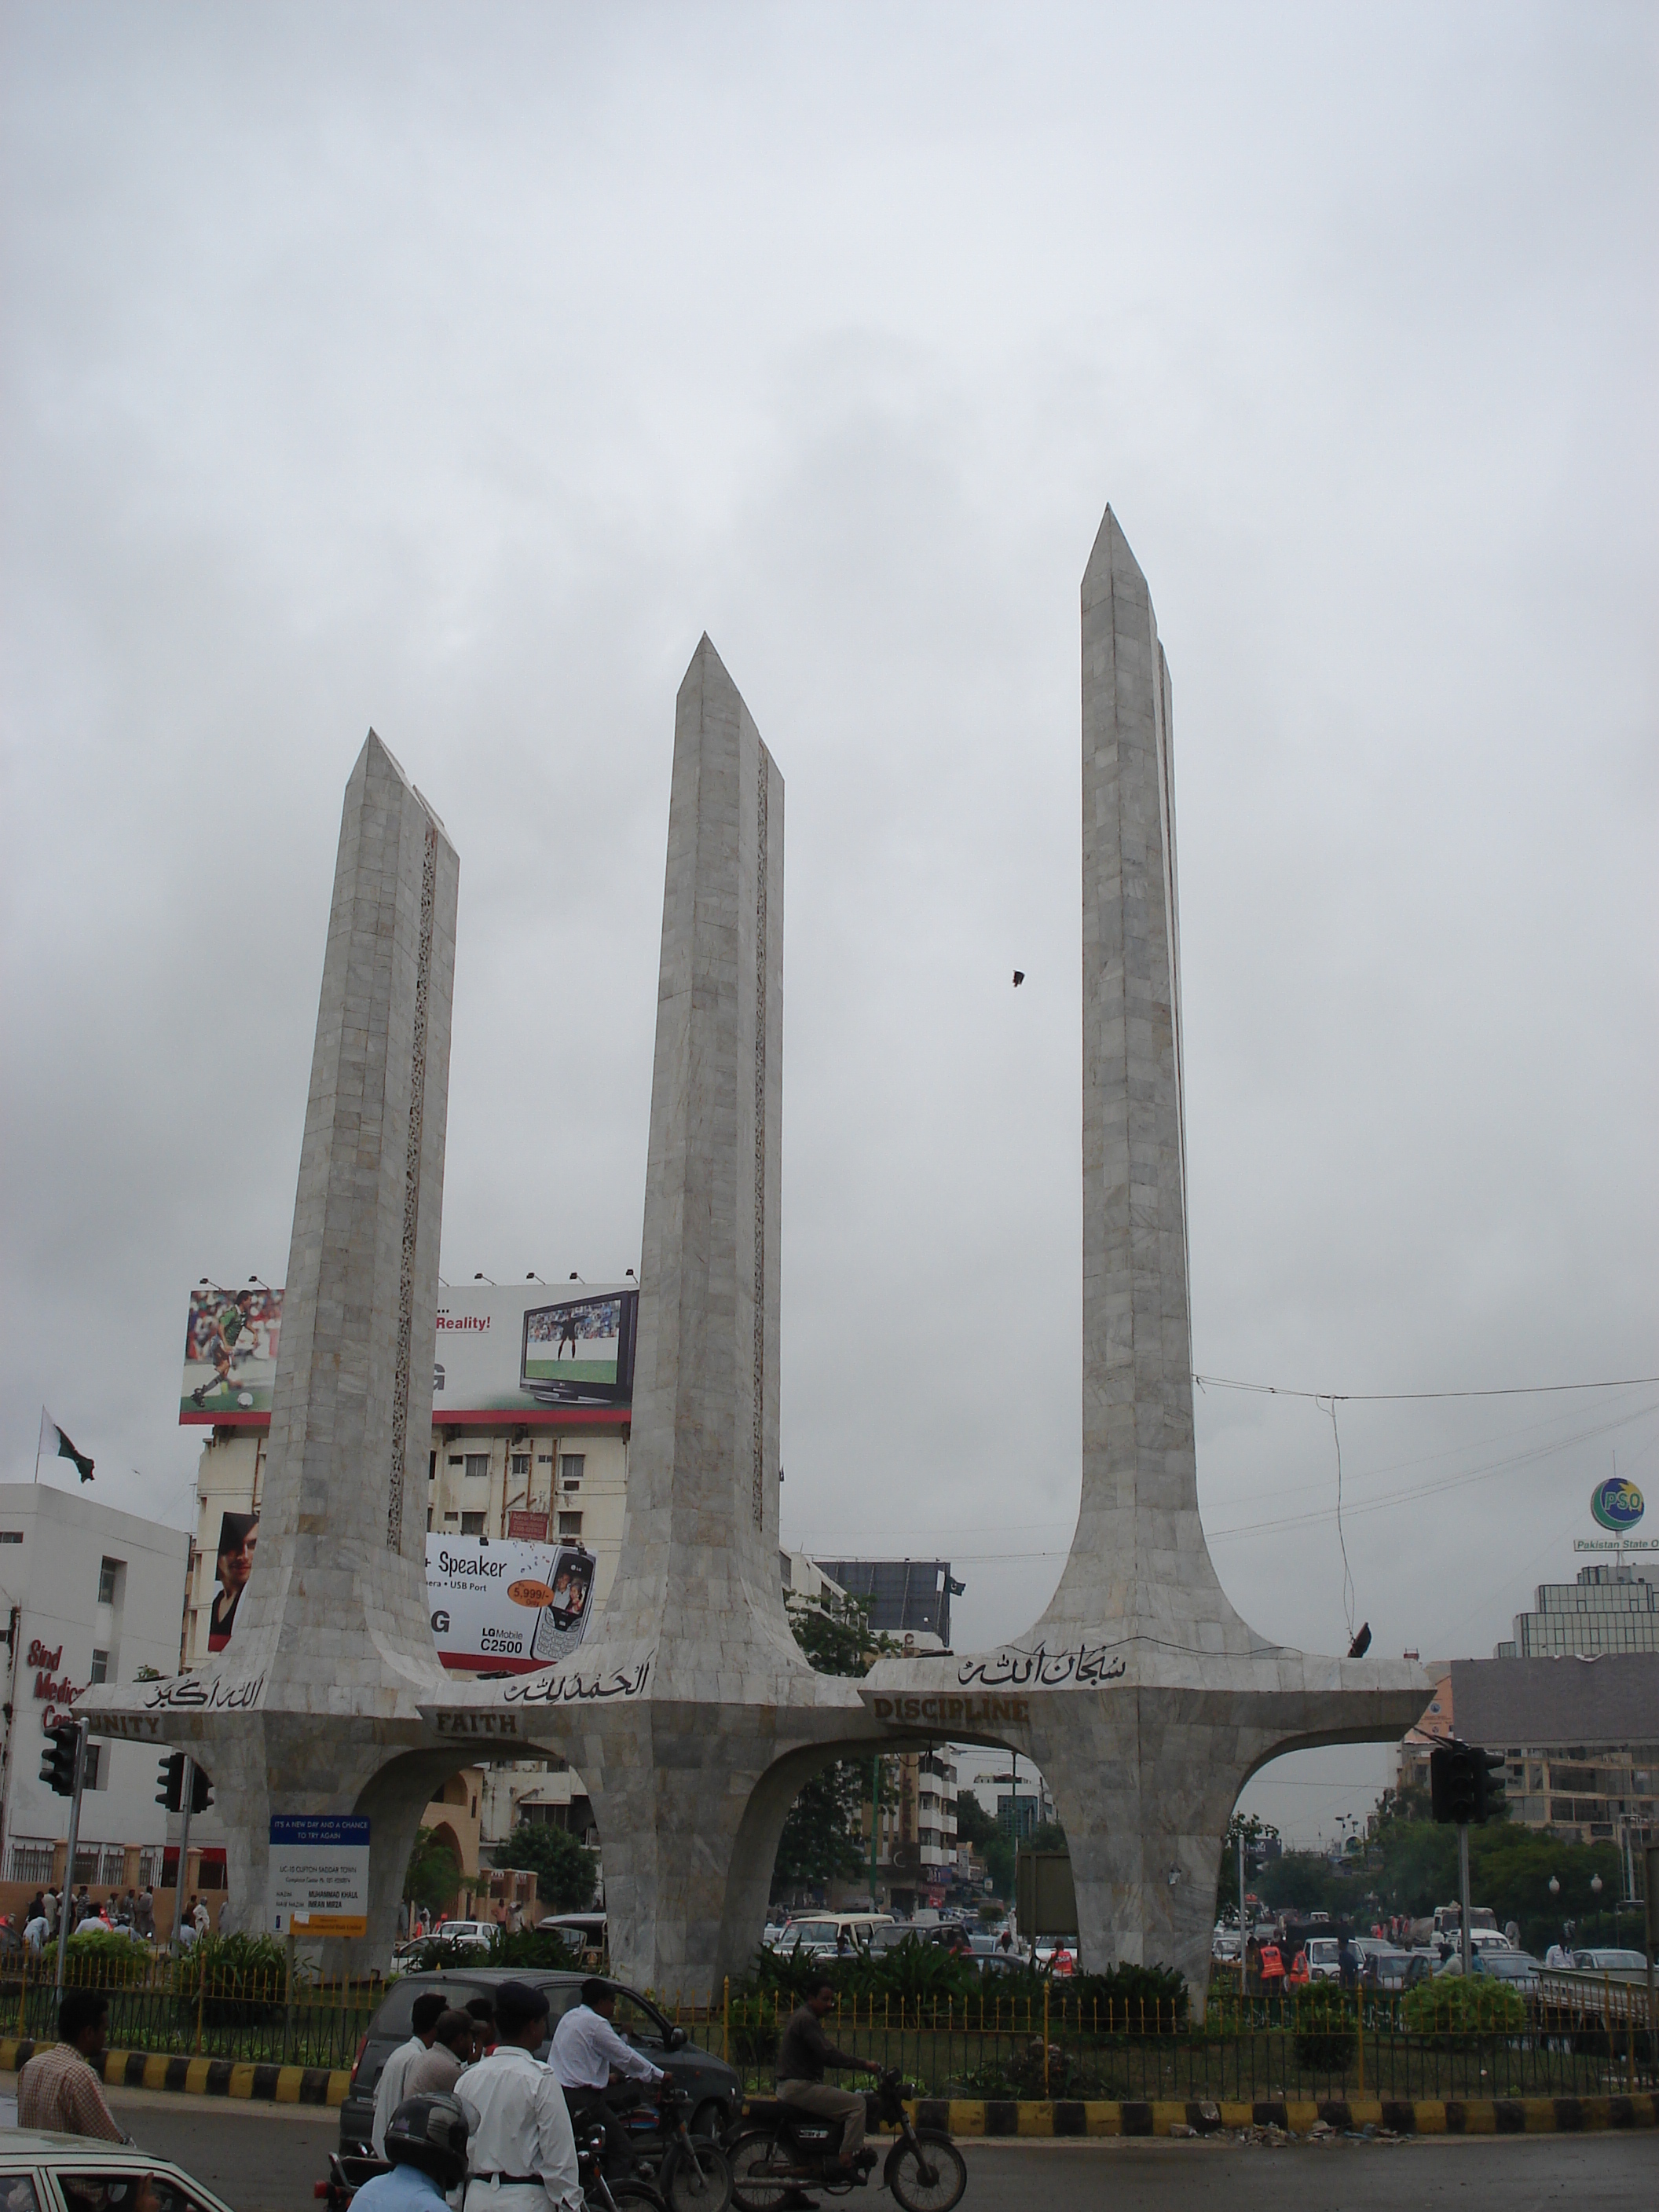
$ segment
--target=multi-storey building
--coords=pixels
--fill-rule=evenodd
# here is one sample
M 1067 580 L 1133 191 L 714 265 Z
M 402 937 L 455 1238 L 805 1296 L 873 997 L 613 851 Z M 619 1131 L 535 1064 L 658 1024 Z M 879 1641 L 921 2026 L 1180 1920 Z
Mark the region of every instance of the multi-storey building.
M 125 1682 L 173 1672 L 177 1663 L 179 1607 L 190 1541 L 186 1534 L 45 1484 L 0 1484 L 0 1599 L 7 1623 L 4 1752 L 0 1769 L 0 1910 L 15 1911 L 40 1887 L 85 1882 L 95 1895 L 148 1884 L 160 1891 L 175 1869 L 167 1863 L 167 1814 L 155 1803 L 158 1756 L 150 1747 L 97 1739 L 88 1748 L 76 1866 L 66 1863 L 69 1802 L 39 1778 L 46 1728 L 70 1717 L 82 1692 L 92 1684 Z M 193 1849 L 185 1871 L 189 1888 L 222 1893 L 223 1857 Z M 170 1904 L 157 1897 L 165 1925 Z
M 1497 1644 L 1493 1657 L 1506 1659 L 1659 1652 L 1659 1588 L 1628 1565 L 1595 1564 L 1580 1570 L 1574 1583 L 1537 1585 L 1535 1610 L 1515 1616 L 1513 1637 Z

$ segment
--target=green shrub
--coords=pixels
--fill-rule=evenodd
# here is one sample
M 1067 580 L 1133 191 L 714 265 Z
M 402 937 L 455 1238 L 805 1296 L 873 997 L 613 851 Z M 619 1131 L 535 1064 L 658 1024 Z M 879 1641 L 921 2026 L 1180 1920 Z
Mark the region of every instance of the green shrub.
M 1143 2017 L 1146 2033 L 1185 2027 L 1188 2021 L 1188 1992 L 1185 1978 L 1179 1972 L 1159 1966 L 1140 1966 L 1125 1962 L 1102 1973 L 1078 1974 L 1052 1981 L 1051 2005 L 1062 2002 L 1069 2016 L 1073 2014 L 1089 2029 L 1097 2015 L 1104 2033 L 1109 2021 L 1112 2033 L 1141 2033 Z M 1040 1997 L 1042 1978 L 1036 1978 Z M 998 1986 L 1012 1977 L 1002 1977 Z
M 73 1981 L 81 1985 L 115 1989 L 141 1984 L 150 1972 L 155 1954 L 148 1944 L 110 1930 L 83 1927 L 68 1938 L 67 1959 Z M 44 1946 L 43 1960 L 56 1963 L 57 1939 Z
M 1522 2032 L 1527 2022 L 1526 2005 L 1520 1993 L 1510 1984 L 1486 1977 L 1446 1974 L 1420 1984 L 1407 1994 L 1401 2010 L 1404 2025 L 1412 2033 L 1450 2036 L 1467 2045 L 1490 2035 L 1510 2036 Z
M 1339 1984 L 1327 1980 L 1304 1984 L 1289 1993 L 1295 2028 L 1295 2049 L 1300 2065 L 1312 2071 L 1328 2073 L 1342 2069 L 1354 2056 L 1358 2018 Z

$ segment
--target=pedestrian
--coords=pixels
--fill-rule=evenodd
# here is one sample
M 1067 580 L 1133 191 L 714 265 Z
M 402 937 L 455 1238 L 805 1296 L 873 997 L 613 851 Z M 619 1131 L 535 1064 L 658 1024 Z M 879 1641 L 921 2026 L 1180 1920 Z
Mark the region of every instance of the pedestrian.
M 1282 1954 L 1277 1942 L 1265 1941 L 1260 1947 L 1260 1972 L 1261 1990 L 1264 1995 L 1272 1997 L 1282 1995 L 1285 1979 L 1285 1967 Z
M 825 2083 L 826 2067 L 880 2073 L 878 2063 L 842 2052 L 826 2041 L 822 2023 L 836 2000 L 833 1984 L 824 1978 L 806 1990 L 804 2002 L 787 2023 L 779 2050 L 777 2093 L 780 2101 L 804 2112 L 842 2123 L 838 2154 L 825 2159 L 825 2174 L 833 2179 L 854 2179 L 862 2172 L 866 2110 L 863 2096 Z
M 198 1936 L 203 1936 L 210 1932 L 211 1925 L 210 1915 L 205 1904 L 198 1896 L 192 1896 L 191 1909 L 192 1920 Z
M 608 2091 L 612 2075 L 656 2084 L 666 2082 L 666 2075 L 618 2035 L 612 2025 L 617 1994 L 603 1979 L 589 1977 L 581 1985 L 580 2003 L 564 2013 L 555 2033 L 548 2062 L 560 2083 L 573 2120 L 596 2112 L 604 2121 L 607 2147 L 606 2172 L 627 2172 L 632 2165 L 626 2131 L 616 2116 L 621 2102 Z M 629 2100 L 637 2101 L 636 2089 Z
M 37 1956 L 42 1954 L 50 1932 L 47 1921 L 38 1899 L 24 1927 L 23 1938 L 27 1948 Z
M 101 2057 L 107 2040 L 108 1996 L 92 1989 L 67 1990 L 58 2008 L 58 2040 L 52 2048 L 29 2059 L 18 2075 L 17 2125 L 21 2128 L 88 2136 L 119 2142 L 127 2140 L 109 2111 L 94 2061 Z
M 387 2130 L 386 2151 L 392 2171 L 374 2177 L 359 2190 L 352 2201 L 365 2212 L 447 2212 L 448 2195 L 464 2184 L 466 2170 L 467 2120 L 460 2105 L 450 2095 L 431 2094 L 406 2099 L 398 2106 Z
M 474 2063 L 495 2050 L 496 2039 L 495 2012 L 493 2000 L 485 1995 L 470 1999 L 465 2008 L 474 2021 Z
M 150 1885 L 147 1884 L 138 1893 L 135 1900 L 133 1923 L 135 1933 L 145 1941 L 152 1941 L 155 1934 L 154 1896 Z
M 445 2010 L 435 2021 L 429 2047 L 410 2065 L 404 2085 L 404 2098 L 451 2094 L 460 2074 L 472 2061 L 474 2021 L 465 2011 L 452 2008 Z
M 375 2156 L 384 2158 L 386 2130 L 395 2110 L 404 2096 L 407 2076 L 415 2062 L 430 2050 L 437 2023 L 449 2008 L 448 2000 L 440 1990 L 422 1990 L 414 1997 L 410 2013 L 411 2032 L 410 2038 L 390 2054 L 382 2069 L 375 2087 L 371 2141 Z
M 57 1892 L 48 1889 L 44 1893 L 43 1903 L 48 1923 L 49 1934 L 56 1932 L 60 1910 L 60 1900 Z
M 546 2212 L 550 2204 L 563 2212 L 581 2212 L 584 2202 L 574 2136 L 562 2091 L 554 2073 L 534 2056 L 546 2035 L 550 2008 L 545 1991 L 517 1980 L 499 1984 L 494 1996 L 497 2041 L 490 2053 L 461 2075 L 454 2091 L 471 2129 L 467 2148 L 468 2179 L 461 2212 Z

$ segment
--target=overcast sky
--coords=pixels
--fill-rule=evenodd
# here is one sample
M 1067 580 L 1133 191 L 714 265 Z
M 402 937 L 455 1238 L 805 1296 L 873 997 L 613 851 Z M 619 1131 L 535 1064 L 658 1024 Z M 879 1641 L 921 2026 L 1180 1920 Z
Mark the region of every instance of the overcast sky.
M 1079 1496 L 1080 1305 L 1078 581 L 1108 499 L 1147 573 L 1174 678 L 1195 1367 L 1311 1390 L 1403 1392 L 1655 1376 L 1655 21 L 1650 7 L 110 7 L 4 8 L 4 1231 L 0 1473 L 28 1480 L 41 1402 L 98 1461 L 97 1498 L 185 1523 L 198 1442 L 173 1419 L 188 1288 L 284 1273 L 342 787 L 371 722 L 443 815 L 462 860 L 443 1272 L 618 1277 L 639 1250 L 674 690 L 707 627 L 775 754 L 787 787 L 783 1380 L 785 1536 L 835 1553 L 945 1554 L 959 1564 L 958 1649 L 1023 1631 L 1056 1580 Z M 1486 1655 L 1539 1578 L 1571 1578 L 1591 1485 L 1613 1466 L 1659 1489 L 1659 1389 L 1344 1408 L 1347 1555 L 1380 1651 Z M 1331 1422 L 1316 1405 L 1209 1389 L 1198 1400 L 1200 1495 L 1224 1583 L 1259 1630 L 1319 1650 L 1346 1643 Z M 1257 1808 L 1310 1835 L 1375 1793 L 1380 1752 L 1318 1753 L 1253 1786 Z

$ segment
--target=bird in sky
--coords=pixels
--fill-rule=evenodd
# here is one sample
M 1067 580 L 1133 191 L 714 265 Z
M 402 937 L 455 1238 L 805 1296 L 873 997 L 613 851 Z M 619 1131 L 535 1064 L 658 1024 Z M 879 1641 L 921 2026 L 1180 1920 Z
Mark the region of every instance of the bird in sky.
M 1012 974 L 1013 987 L 1018 989 L 1024 982 L 1026 972 L 1015 968 Z

